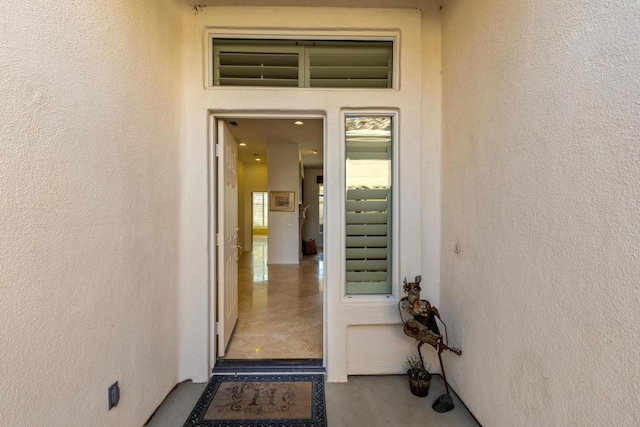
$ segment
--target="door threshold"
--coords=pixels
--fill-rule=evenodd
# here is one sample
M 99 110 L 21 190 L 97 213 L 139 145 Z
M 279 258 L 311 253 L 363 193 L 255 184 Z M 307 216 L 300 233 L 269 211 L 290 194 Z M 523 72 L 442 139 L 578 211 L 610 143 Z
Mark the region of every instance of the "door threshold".
M 212 371 L 215 374 L 244 373 L 324 373 L 323 359 L 218 359 Z

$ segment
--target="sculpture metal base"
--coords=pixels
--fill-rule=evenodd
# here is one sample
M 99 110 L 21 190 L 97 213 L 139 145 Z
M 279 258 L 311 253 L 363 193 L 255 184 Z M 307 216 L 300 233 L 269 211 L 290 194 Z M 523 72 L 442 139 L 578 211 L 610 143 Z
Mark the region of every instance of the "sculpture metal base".
M 433 410 L 439 413 L 447 412 L 455 408 L 454 407 L 452 396 L 449 394 L 444 394 L 439 397 L 436 400 L 433 404 L 432 407 Z

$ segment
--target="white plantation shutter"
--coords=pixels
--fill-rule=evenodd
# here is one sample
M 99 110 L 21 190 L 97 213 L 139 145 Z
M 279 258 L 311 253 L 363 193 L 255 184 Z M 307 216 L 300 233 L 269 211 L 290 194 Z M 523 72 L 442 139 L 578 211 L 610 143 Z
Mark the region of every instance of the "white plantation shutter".
M 392 160 L 391 116 L 382 117 L 347 117 L 346 130 L 346 199 L 345 203 L 346 257 L 346 291 L 347 295 L 362 294 L 390 294 L 392 289 Z
M 264 192 L 252 192 L 253 220 L 253 227 L 268 227 L 268 212 L 267 205 L 268 193 Z
M 298 87 L 301 81 L 300 60 L 302 49 L 295 46 L 259 46 L 236 44 L 220 44 L 214 46 L 214 85 L 227 86 L 265 86 Z
M 307 50 L 308 76 L 308 87 L 328 87 L 335 88 L 339 87 L 354 88 L 390 88 L 392 82 L 391 78 L 392 68 L 392 46 L 384 47 L 366 46 L 360 46 L 320 47 Z
M 391 88 L 393 67 L 393 42 L 347 41 L 268 40 L 213 39 L 213 86 L 253 86 L 298 87 L 353 88 Z

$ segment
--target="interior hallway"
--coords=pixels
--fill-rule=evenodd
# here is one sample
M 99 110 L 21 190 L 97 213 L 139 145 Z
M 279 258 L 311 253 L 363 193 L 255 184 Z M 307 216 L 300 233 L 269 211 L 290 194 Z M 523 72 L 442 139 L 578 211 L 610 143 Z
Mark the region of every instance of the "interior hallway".
M 229 344 L 224 359 L 284 359 L 323 358 L 323 265 L 322 256 L 306 256 L 303 263 L 291 265 L 267 265 L 267 235 L 254 235 L 253 250 L 242 254 L 238 264 L 239 312 L 238 322 Z

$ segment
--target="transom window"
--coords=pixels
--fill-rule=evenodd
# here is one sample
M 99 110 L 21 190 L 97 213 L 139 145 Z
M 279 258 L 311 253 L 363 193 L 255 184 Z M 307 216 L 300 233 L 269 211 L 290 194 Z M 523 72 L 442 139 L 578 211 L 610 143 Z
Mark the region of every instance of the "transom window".
M 213 56 L 213 67 L 212 86 L 261 86 L 327 88 L 391 88 L 393 68 L 393 41 L 342 41 L 320 40 L 257 40 L 212 38 Z

